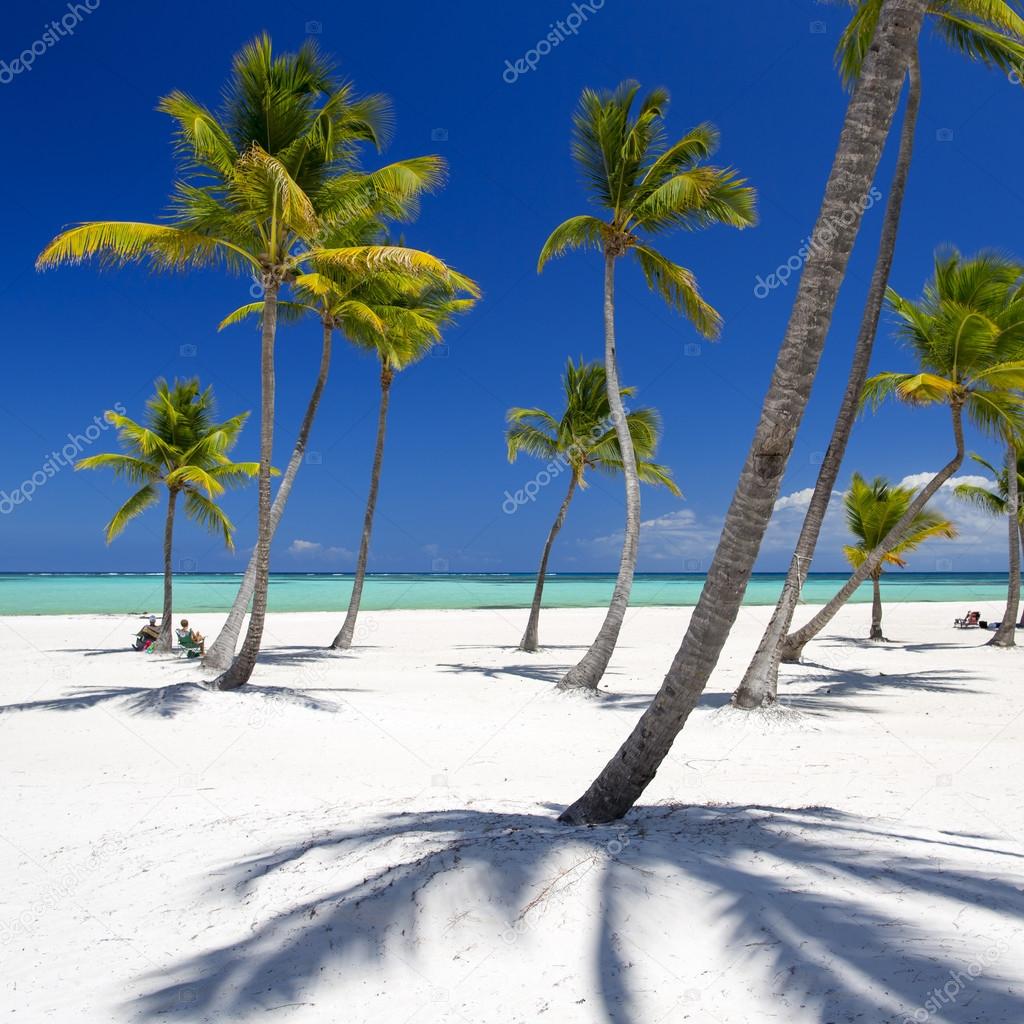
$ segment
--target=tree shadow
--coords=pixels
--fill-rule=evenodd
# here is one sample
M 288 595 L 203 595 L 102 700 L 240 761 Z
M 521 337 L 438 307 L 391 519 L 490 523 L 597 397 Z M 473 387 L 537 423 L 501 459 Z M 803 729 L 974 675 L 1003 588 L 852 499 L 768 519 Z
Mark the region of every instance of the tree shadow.
M 935 693 L 976 694 L 980 691 L 965 684 L 965 680 L 976 679 L 975 675 L 963 670 L 945 669 L 932 669 L 906 673 L 868 673 L 804 660 L 801 665 L 822 670 L 819 674 L 804 674 L 787 678 L 786 683 L 819 684 L 808 693 L 787 695 L 784 702 L 787 707 L 817 713 L 841 709 L 856 710 L 873 715 L 881 710 L 850 704 L 849 697 L 861 695 L 875 695 L 909 689 Z
M 78 687 L 65 696 L 0 706 L 0 713 L 35 711 L 81 711 L 117 701 L 128 714 L 166 718 L 172 718 L 193 707 L 203 700 L 215 699 L 215 692 L 200 683 L 181 682 L 158 687 L 129 686 L 113 687 Z M 243 699 L 250 695 L 258 700 L 272 702 L 276 705 L 287 704 L 309 710 L 334 713 L 342 710 L 339 704 L 314 695 L 318 693 L 330 693 L 353 692 L 339 688 L 294 688 L 248 684 L 239 690 L 232 692 L 231 697 Z
M 949 650 L 962 650 L 977 646 L 973 644 L 950 642 L 928 642 L 906 643 L 894 638 L 888 638 L 883 641 L 875 641 L 864 638 L 845 637 L 837 635 L 829 635 L 818 640 L 821 646 L 835 648 L 854 648 L 873 651 L 888 650 L 895 652 L 929 652 Z
M 501 679 L 507 677 L 517 677 L 544 682 L 557 683 L 569 669 L 571 665 L 539 665 L 519 664 L 504 666 L 487 666 L 478 664 L 456 663 L 442 663 L 437 666 L 444 671 L 472 675 L 482 675 L 490 679 Z
M 674 1000 L 721 991 L 724 976 L 775 1006 L 803 1007 L 800 1021 L 895 1021 L 911 1015 L 958 970 L 969 988 L 942 1018 L 976 1024 L 1024 1020 L 1024 997 L 1004 974 L 1015 957 L 1005 950 L 977 976 L 964 973 L 994 941 L 985 923 L 962 929 L 956 905 L 1019 922 L 1024 921 L 1024 893 L 1014 883 L 1014 864 L 999 878 L 990 858 L 1003 854 L 974 835 L 954 841 L 905 829 L 895 847 L 887 825 L 825 807 L 796 809 L 745 805 L 720 807 L 643 806 L 615 825 L 571 829 L 542 814 L 501 814 L 468 809 L 386 815 L 375 826 L 327 831 L 305 842 L 256 853 L 215 873 L 236 906 L 261 905 L 259 918 L 239 929 L 239 941 L 204 950 L 145 977 L 143 993 L 129 1006 L 143 1021 L 236 1019 L 310 997 L 313 983 L 331 975 L 353 982 L 384 961 L 413 967 L 412 984 L 425 975 L 415 966 L 425 947 L 438 955 L 435 965 L 461 960 L 470 975 L 493 956 L 489 983 L 501 988 L 512 973 L 529 977 L 532 938 L 558 914 L 597 915 L 591 953 L 600 981 L 600 1018 L 616 1024 L 640 1024 L 640 995 L 651 996 L 653 974 Z M 433 900 L 453 890 L 471 924 L 450 925 L 437 937 Z M 956 944 L 932 939 L 936 919 L 922 925 L 919 911 L 946 903 L 941 918 L 957 928 Z M 694 942 L 644 949 L 654 936 L 675 934 L 685 917 Z M 728 966 L 717 974 L 702 969 L 716 944 Z M 418 994 L 389 990 L 387 999 L 418 998 Z M 388 1019 L 385 1005 L 377 1002 L 371 1019 Z M 565 958 L 587 956 L 579 946 L 566 949 Z M 546 992 L 556 1002 L 580 992 Z M 500 1003 L 502 992 L 486 990 L 491 1006 Z M 964 866 L 981 851 L 988 857 L 975 866 Z M 590 974 L 581 962 L 572 973 Z

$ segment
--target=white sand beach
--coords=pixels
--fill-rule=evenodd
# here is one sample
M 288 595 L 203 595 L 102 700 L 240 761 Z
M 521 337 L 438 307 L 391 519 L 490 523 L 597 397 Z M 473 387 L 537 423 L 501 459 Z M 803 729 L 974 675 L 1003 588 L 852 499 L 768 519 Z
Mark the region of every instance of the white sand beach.
M 0 747 L 3 770 L 0 914 L 4 1020 L 72 1022 L 218 1021 L 627 1024 L 942 1020 L 983 1024 L 1024 1020 L 1024 808 L 1010 786 L 1024 769 L 1024 706 L 1019 653 L 984 648 L 985 634 L 949 628 L 961 605 L 897 604 L 886 608 L 887 645 L 866 643 L 868 608 L 849 606 L 807 651 L 807 664 L 785 669 L 781 695 L 798 716 L 746 717 L 724 707 L 771 610 L 745 607 L 710 687 L 640 805 L 617 826 L 571 829 L 554 820 L 616 749 L 661 681 L 690 609 L 632 609 L 598 701 L 561 697 L 552 684 L 595 634 L 601 610 L 551 610 L 542 618 L 543 651 L 531 656 L 515 650 L 525 611 L 366 612 L 356 650 L 339 657 L 320 652 L 338 625 L 334 614 L 272 614 L 254 683 L 238 693 L 209 692 L 196 662 L 126 650 L 138 620 L 111 616 L 0 618 L 3 682 Z M 221 619 L 210 614 L 194 624 L 213 636 Z

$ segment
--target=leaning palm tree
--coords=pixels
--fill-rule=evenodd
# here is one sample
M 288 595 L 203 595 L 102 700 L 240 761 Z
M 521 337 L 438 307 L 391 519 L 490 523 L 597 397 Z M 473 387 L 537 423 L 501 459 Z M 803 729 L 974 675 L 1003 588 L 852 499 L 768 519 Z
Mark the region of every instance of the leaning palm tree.
M 806 643 L 818 633 L 881 562 L 886 550 L 894 548 L 919 512 L 961 465 L 965 456 L 963 426 L 964 414 L 980 429 L 1009 443 L 1024 431 L 1024 359 L 1024 290 L 1021 286 L 1022 266 L 994 252 L 964 260 L 954 249 L 936 254 L 934 278 L 918 303 L 888 291 L 889 302 L 897 318 L 899 334 L 915 353 L 920 368 L 913 372 L 877 374 L 866 382 L 862 401 L 875 407 L 890 397 L 915 406 L 945 406 L 951 413 L 955 450 L 948 464 L 920 491 L 883 540 L 855 571 L 848 582 L 807 624 L 783 639 L 780 657 L 785 662 L 798 661 Z M 1012 644 L 1016 607 L 1014 603 L 1008 643 Z M 993 639 L 1006 644 L 1005 633 Z
M 437 158 L 420 158 L 394 164 L 364 176 L 355 175 L 357 145 L 368 142 L 380 147 L 388 134 L 388 104 L 380 97 L 356 97 L 350 84 L 338 84 L 328 64 L 308 42 L 298 53 L 274 57 L 269 37 L 261 36 L 236 56 L 222 108 L 217 116 L 180 91 L 168 95 L 159 106 L 177 122 L 177 141 L 183 174 L 172 196 L 171 223 L 90 222 L 65 231 L 46 247 L 36 263 L 39 269 L 96 258 L 106 265 L 145 261 L 156 270 L 177 271 L 206 266 L 222 266 L 233 271 L 249 271 L 263 292 L 260 353 L 261 400 L 256 583 L 248 630 L 241 651 L 228 670 L 210 684 L 219 689 L 234 689 L 246 683 L 255 666 L 265 621 L 270 548 L 271 466 L 275 393 L 275 348 L 278 298 L 281 288 L 312 258 L 344 270 L 379 265 L 443 269 L 426 256 L 391 246 L 352 246 L 324 249 L 325 231 L 339 221 L 362 214 L 371 198 L 383 193 L 401 195 L 431 186 L 439 178 L 441 166 Z
M 756 223 L 755 192 L 731 169 L 712 166 L 705 162 L 717 149 L 718 131 L 710 124 L 701 124 L 670 145 L 666 140 L 664 121 L 669 101 L 667 90 L 656 89 L 638 100 L 640 85 L 627 80 L 612 92 L 584 91 L 574 120 L 572 152 L 584 178 L 592 202 L 602 215 L 586 214 L 570 218 L 552 232 L 541 252 L 537 269 L 571 249 L 596 249 L 604 258 L 604 359 L 609 406 L 622 453 L 626 500 L 626 523 L 618 573 L 608 612 L 597 636 L 582 660 L 561 679 L 560 687 L 596 689 L 613 652 L 628 603 L 638 550 L 640 522 L 639 479 L 621 402 L 616 349 L 614 290 L 616 260 L 630 253 L 635 256 L 650 288 L 675 310 L 686 316 L 702 336 L 712 338 L 720 332 L 721 316 L 702 298 L 693 272 L 669 260 L 648 242 L 648 238 L 681 229 L 694 230 L 721 223 L 742 229 Z
M 723 524 L 721 539 L 683 639 L 661 687 L 625 741 L 583 795 L 559 816 L 573 825 L 617 820 L 631 808 L 655 775 L 706 686 L 740 608 L 743 595 L 778 496 L 781 482 L 816 374 L 838 294 L 862 219 L 863 199 L 869 193 L 898 103 L 900 91 L 924 18 L 927 0 L 885 0 L 873 44 L 866 57 L 858 88 L 851 98 L 815 228 L 816 235 L 833 225 L 829 243 L 810 249 L 752 443 Z
M 1014 460 L 1017 464 L 1012 474 L 1008 465 L 1000 470 L 978 455 L 971 453 L 971 458 L 990 472 L 994 479 L 995 489 L 972 484 L 960 484 L 953 490 L 956 497 L 991 515 L 1008 520 L 1010 537 L 1009 554 L 1008 606 L 1004 621 L 1016 619 L 1016 614 L 1010 607 L 1016 594 L 1019 605 L 1021 550 L 1024 545 L 1024 509 L 1019 500 L 1019 493 L 1024 480 L 1024 456 L 1017 450 Z M 1024 614 L 1021 614 L 1020 625 L 1024 627 Z
M 450 287 L 390 284 L 367 287 L 367 299 L 376 299 L 375 311 L 383 323 L 383 331 L 351 335 L 351 340 L 377 357 L 380 365 L 380 399 L 376 439 L 363 526 L 347 613 L 341 628 L 330 644 L 330 650 L 350 649 L 354 637 L 368 561 L 369 548 L 380 481 L 391 389 L 396 374 L 424 358 L 441 339 L 441 329 L 474 305 L 475 299 L 454 297 Z M 470 292 L 476 293 L 476 285 L 463 278 Z
M 333 335 L 337 329 L 350 338 L 381 337 L 386 327 L 378 314 L 387 311 L 379 302 L 381 288 L 414 288 L 435 280 L 435 276 L 414 271 L 367 267 L 347 270 L 310 270 L 295 277 L 290 284 L 293 298 L 278 304 L 282 319 L 296 320 L 311 316 L 319 320 L 322 334 L 321 357 L 317 376 L 292 453 L 273 500 L 270 516 L 271 539 L 275 535 L 303 459 L 330 369 Z M 225 670 L 231 663 L 244 619 L 255 589 L 258 564 L 255 550 L 248 564 L 225 624 L 205 655 L 204 665 Z M 334 229 L 329 242 L 330 249 L 345 244 L 380 244 L 384 237 L 384 226 L 375 218 Z M 220 324 L 222 328 L 262 314 L 262 302 L 254 302 L 235 310 Z M 462 289 L 478 295 L 475 283 L 453 271 L 445 270 L 445 287 Z
M 538 648 L 538 626 L 547 566 L 553 544 L 564 523 L 568 509 L 576 491 L 587 488 L 585 473 L 590 469 L 612 475 L 623 472 L 623 460 L 607 397 L 605 368 L 600 362 L 584 363 L 581 356 L 578 366 L 570 357 L 562 380 L 566 407 L 559 419 L 539 408 L 514 408 L 509 410 L 506 436 L 508 459 L 513 463 L 521 452 L 543 459 L 559 473 L 567 470 L 569 475 L 568 489 L 544 544 L 527 627 L 519 646 L 522 651 L 535 652 Z M 677 496 L 681 496 L 670 469 L 653 462 L 660 433 L 660 417 L 652 407 L 626 411 L 626 421 L 636 461 L 638 477 L 643 482 L 664 486 Z M 619 392 L 622 400 L 637 393 L 635 387 L 622 387 Z
M 258 463 L 233 463 L 227 455 L 236 444 L 249 413 L 240 414 L 223 422 L 214 422 L 214 399 L 211 386 L 201 391 L 198 379 L 175 381 L 172 387 L 163 379 L 157 380 L 155 394 L 148 400 L 145 425 L 113 411 L 106 412 L 107 420 L 117 427 L 125 453 L 104 453 L 78 460 L 75 469 L 111 469 L 115 475 L 141 486 L 117 511 L 104 530 L 108 544 L 122 532 L 129 522 L 157 503 L 161 486 L 167 490 L 167 502 L 163 546 L 163 604 L 161 628 L 156 647 L 161 650 L 170 650 L 172 633 L 173 537 L 177 500 L 182 496 L 186 516 L 221 536 L 227 548 L 233 549 L 233 525 L 214 499 L 227 488 L 239 486 L 258 474 Z
M 905 193 L 912 159 L 922 89 L 919 57 L 916 48 L 908 67 L 908 87 L 895 168 L 889 188 L 878 250 L 846 387 L 833 430 L 808 507 L 779 600 L 756 651 L 732 700 L 735 707 L 752 709 L 774 700 L 777 694 L 780 643 L 789 630 L 817 543 L 857 414 L 859 400 L 868 371 L 892 266 Z M 1010 4 L 999 0 L 934 0 L 928 6 L 928 18 L 954 52 L 992 68 L 1008 70 L 1024 61 L 1024 23 Z M 845 85 L 852 88 L 860 77 L 881 10 L 881 0 L 844 0 L 856 9 L 839 42 L 835 57 Z
M 885 552 L 870 575 L 873 589 L 872 616 L 869 640 L 882 641 L 886 639 L 882 631 L 881 577 L 886 566 L 904 568 L 907 564 L 903 556 L 916 549 L 927 540 L 937 537 L 951 539 L 958 535 L 956 529 L 950 521 L 925 507 L 914 516 L 899 540 L 890 547 L 886 542 L 887 536 L 906 513 L 916 494 L 914 487 L 894 486 L 880 476 L 869 482 L 855 472 L 850 487 L 843 498 L 848 528 L 857 542 L 843 547 L 844 555 L 854 570 L 858 569 L 877 547 Z

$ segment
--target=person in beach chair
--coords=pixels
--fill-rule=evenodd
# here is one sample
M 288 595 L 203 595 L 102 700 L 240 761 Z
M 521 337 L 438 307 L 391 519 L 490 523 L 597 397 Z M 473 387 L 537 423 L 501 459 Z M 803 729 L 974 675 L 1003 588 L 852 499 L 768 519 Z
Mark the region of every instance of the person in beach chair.
M 964 629 L 979 627 L 985 628 L 981 622 L 980 617 L 980 611 L 969 611 L 964 618 L 958 618 L 954 620 L 954 627 Z
M 201 634 L 190 628 L 187 619 L 182 619 L 180 624 L 181 628 L 176 631 L 180 649 L 185 651 L 188 658 L 205 656 L 205 637 Z
M 150 616 L 148 624 L 142 627 L 136 636 L 136 640 L 133 649 L 142 651 L 147 650 L 155 643 L 159 636 L 159 629 L 157 625 L 155 616 Z

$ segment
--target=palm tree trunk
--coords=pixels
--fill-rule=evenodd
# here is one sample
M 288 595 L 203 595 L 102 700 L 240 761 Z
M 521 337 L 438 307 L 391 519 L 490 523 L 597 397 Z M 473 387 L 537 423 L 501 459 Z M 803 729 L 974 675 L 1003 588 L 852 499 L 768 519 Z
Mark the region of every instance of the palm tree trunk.
M 270 515 L 271 538 L 275 535 L 289 497 L 296 476 L 303 462 L 308 440 L 329 372 L 331 357 L 333 327 L 326 322 L 323 326 L 322 354 L 317 379 L 303 419 L 293 452 L 274 498 Z M 217 638 L 208 650 L 203 662 L 205 666 L 221 670 L 228 668 L 234 655 L 237 642 L 254 589 L 257 575 L 257 559 L 254 549 L 228 617 Z
M 735 706 L 746 709 L 757 708 L 776 700 L 780 660 L 778 647 L 791 626 L 801 591 L 811 564 L 833 491 L 857 415 L 859 399 L 867 376 L 891 270 L 912 157 L 921 97 L 921 84 L 918 53 L 915 48 L 908 69 L 909 84 L 897 159 L 884 216 L 879 248 L 859 331 L 848 381 L 827 451 L 823 460 L 782 591 L 771 620 L 732 700 Z
M 160 630 L 156 645 L 157 650 L 167 652 L 172 651 L 173 619 L 172 589 L 173 585 L 173 562 L 172 558 L 173 542 L 173 531 L 177 492 L 174 488 L 168 488 L 168 498 L 163 549 L 164 575 L 163 584 L 163 606 Z
M 989 642 L 990 646 L 1015 647 L 1015 629 L 1020 601 L 1020 543 L 1018 461 L 1016 448 L 1012 441 L 1007 444 L 1007 508 L 1009 528 L 1009 576 L 1007 606 L 1000 626 Z
M 952 459 L 913 500 L 904 514 L 838 592 L 806 625 L 784 638 L 781 647 L 781 661 L 791 664 L 799 660 L 805 645 L 825 627 L 856 590 L 877 568 L 886 554 L 898 544 L 915 518 L 944 483 L 953 475 L 963 462 L 964 454 L 964 442 L 962 424 L 962 408 L 956 404 L 951 409 L 956 450 Z
M 880 587 L 880 573 L 876 570 L 871 576 L 873 588 L 872 615 L 872 619 L 869 639 L 875 641 L 883 641 L 886 639 L 883 634 L 881 625 L 882 619 L 882 605 Z
M 622 746 L 585 793 L 560 816 L 563 821 L 578 824 L 612 821 L 624 815 L 648 786 L 703 692 L 734 622 L 777 497 L 783 475 L 819 363 L 838 293 L 861 222 L 861 205 L 872 184 L 898 102 L 901 85 L 921 28 L 928 0 L 887 0 L 858 85 L 850 102 L 815 231 L 819 240 L 827 227 L 832 232 L 826 244 L 811 247 L 756 431 L 723 527 L 722 536 L 687 632 L 658 693 Z
M 622 457 L 626 502 L 626 523 L 619 568 L 610 604 L 603 623 L 593 643 L 581 660 L 559 681 L 558 688 L 562 690 L 584 689 L 595 691 L 610 661 L 627 609 L 637 559 L 640 527 L 640 504 L 639 481 L 633 444 L 620 391 L 616 352 L 614 290 L 615 252 L 606 250 L 604 276 L 604 313 L 606 389 L 609 407 Z
M 277 301 L 280 283 L 275 274 L 267 273 L 264 277 L 264 300 L 261 337 L 261 397 L 260 452 L 258 484 L 258 524 L 255 556 L 256 568 L 252 610 L 246 635 L 239 653 L 228 669 L 210 684 L 214 689 L 233 690 L 243 686 L 251 677 L 259 652 L 265 621 L 268 593 L 270 548 L 272 535 L 270 518 L 271 502 L 271 467 L 272 461 L 276 380 L 274 358 L 277 316 Z
M 538 638 L 539 617 L 548 562 L 553 543 L 564 523 L 569 505 L 573 497 L 577 484 L 577 474 L 575 470 L 571 470 L 570 484 L 557 516 L 548 534 L 539 568 L 530 614 L 526 630 L 519 646 L 520 650 L 531 653 L 537 651 L 539 643 Z
M 1021 551 L 1024 552 L 1024 523 L 1019 523 L 1018 529 L 1020 542 Z M 1019 624 L 1024 628 L 1024 609 L 1023 607 Z M 1019 599 L 1019 587 L 1018 589 L 1018 601 Z M 1019 490 L 1019 481 L 1018 483 L 1018 492 Z M 1018 505 L 1019 503 L 1019 497 L 1018 499 Z
M 351 647 L 359 611 L 367 564 L 369 548 L 381 473 L 390 391 L 394 373 L 386 361 L 381 368 L 380 380 L 381 396 L 375 450 L 362 534 L 348 610 L 342 628 L 329 646 L 333 649 L 347 649 Z

